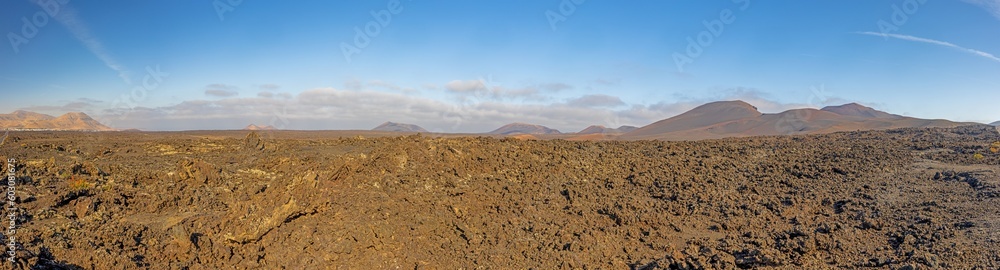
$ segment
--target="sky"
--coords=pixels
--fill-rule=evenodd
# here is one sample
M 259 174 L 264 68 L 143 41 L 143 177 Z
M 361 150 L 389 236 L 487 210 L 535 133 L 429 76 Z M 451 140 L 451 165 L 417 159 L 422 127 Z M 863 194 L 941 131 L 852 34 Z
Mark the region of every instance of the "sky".
M 79 110 L 114 128 L 152 130 L 240 129 L 251 124 L 303 130 L 338 129 L 370 129 L 386 121 L 416 124 L 434 132 L 486 132 L 511 122 L 527 122 L 574 133 L 590 125 L 643 126 L 715 100 L 745 100 L 767 114 L 795 108 L 813 108 L 855 102 L 884 111 L 913 117 L 989 123 L 1000 119 L 1000 0 L 810 1 L 777 0 L 675 1 L 524 0 L 496 1 L 377 0 L 367 1 L 135 1 L 11 0 L 0 11 L 0 31 L 6 39 L 0 46 L 0 113 L 26 110 L 56 115 Z

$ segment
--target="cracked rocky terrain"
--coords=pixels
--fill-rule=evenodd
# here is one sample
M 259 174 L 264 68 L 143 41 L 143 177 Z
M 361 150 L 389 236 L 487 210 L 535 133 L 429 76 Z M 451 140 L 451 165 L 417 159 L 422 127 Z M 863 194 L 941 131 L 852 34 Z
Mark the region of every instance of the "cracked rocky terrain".
M 17 223 L 15 265 L 3 254 L 4 265 L 16 268 L 121 269 L 209 269 L 252 268 L 281 269 L 497 269 L 731 269 L 764 268 L 801 269 L 852 268 L 909 269 L 1000 269 L 1000 156 L 989 148 L 1000 136 L 992 126 L 969 127 L 849 132 L 820 135 L 740 138 L 689 142 L 524 140 L 486 137 L 392 136 L 356 136 L 339 132 L 243 131 L 195 132 L 12 132 L 0 149 L 3 159 L 15 158 L 17 211 L 2 210 L 5 217 L 12 213 Z

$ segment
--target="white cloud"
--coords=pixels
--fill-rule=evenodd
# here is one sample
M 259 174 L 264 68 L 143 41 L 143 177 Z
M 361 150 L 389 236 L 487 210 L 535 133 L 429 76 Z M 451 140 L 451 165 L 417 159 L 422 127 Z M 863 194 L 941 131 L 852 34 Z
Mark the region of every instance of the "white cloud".
M 133 110 L 105 110 L 92 115 L 100 121 L 109 120 L 117 128 L 136 128 L 147 130 L 239 129 L 249 124 L 270 125 L 285 129 L 320 130 L 369 129 L 382 122 L 389 121 L 416 124 L 435 132 L 486 132 L 512 122 L 524 122 L 543 125 L 571 133 L 594 124 L 614 127 L 625 125 L 641 126 L 676 115 L 711 101 L 742 99 L 767 112 L 808 106 L 774 101 L 767 93 L 755 89 L 738 87 L 716 90 L 697 98 L 679 96 L 672 100 L 643 104 L 627 104 L 616 96 L 601 94 L 586 95 L 566 100 L 526 102 L 507 98 L 485 99 L 472 102 L 457 102 L 444 97 L 440 99 L 419 96 L 388 90 L 355 90 L 326 87 L 307 90 L 296 94 L 262 91 L 252 97 L 216 95 L 211 99 L 183 101 L 174 105 L 152 108 L 137 108 Z M 497 86 L 489 91 L 483 82 L 457 80 L 444 85 L 445 90 L 457 93 L 484 91 L 488 94 L 515 96 L 527 94 Z M 44 109 L 61 110 L 78 108 L 84 104 L 75 103 Z M 221 84 L 207 86 L 223 92 L 234 87 Z M 530 86 L 531 91 L 530 95 L 541 95 Z M 808 92 L 804 92 L 803 101 L 813 103 L 806 100 Z M 68 102 L 86 102 L 86 100 L 73 100 Z
M 464 101 L 475 100 L 493 100 L 516 99 L 541 99 L 540 92 L 537 88 L 533 87 L 515 88 L 509 88 L 498 85 L 492 85 L 488 82 L 484 80 L 454 80 L 445 84 L 444 87 L 447 91 L 458 94 L 460 99 Z
M 573 89 L 572 85 L 561 83 L 545 83 L 529 85 L 524 87 L 516 88 L 506 87 L 497 82 L 493 81 L 492 76 L 486 79 L 470 80 L 454 80 L 442 85 L 445 90 L 454 94 L 458 95 L 459 100 L 463 101 L 504 100 L 521 100 L 544 101 L 549 99 L 542 94 L 549 92 L 556 92 L 564 90 Z
M 241 98 L 226 98 L 215 100 L 190 100 L 174 105 L 135 111 L 122 118 L 121 112 L 105 111 L 103 117 L 116 117 L 114 123 L 117 127 L 151 130 L 168 129 L 238 129 L 251 123 L 264 124 L 278 116 L 289 121 L 288 129 L 369 129 L 382 122 L 389 121 L 418 124 L 433 131 L 446 132 L 485 132 L 510 122 L 528 122 L 540 124 L 563 130 L 571 131 L 594 124 L 615 125 L 646 125 L 650 119 L 620 116 L 621 112 L 605 108 L 589 108 L 562 103 L 542 104 L 523 104 L 500 101 L 489 101 L 465 104 L 459 104 L 389 92 L 345 90 L 330 88 L 319 88 L 301 92 L 292 99 L 283 99 L 263 97 Z M 646 116 L 659 117 L 664 115 L 647 112 Z
M 445 84 L 445 89 L 455 92 L 473 92 L 482 90 L 486 90 L 485 84 L 480 80 L 454 80 Z
M 263 84 L 258 86 L 261 90 L 266 91 L 273 91 L 278 89 L 281 88 L 279 85 L 275 84 Z
M 378 87 L 387 89 L 392 90 L 401 91 L 402 87 L 396 85 L 391 83 L 380 80 L 372 80 L 368 82 L 368 85 L 374 87 Z
M 404 87 L 388 82 L 380 80 L 370 80 L 367 85 L 370 88 L 378 88 L 396 91 L 410 94 L 414 93 L 419 92 L 417 89 L 409 87 Z
M 204 91 L 205 95 L 215 97 L 232 97 L 238 95 L 238 87 L 222 84 L 211 84 L 206 86 L 206 90 Z
M 858 34 L 892 38 L 903 40 L 919 42 L 931 44 L 948 47 L 960 50 L 975 55 L 989 59 L 995 61 L 1000 62 L 1000 58 L 992 54 L 985 52 L 973 49 L 962 47 L 948 42 L 924 38 L 907 35 L 893 34 L 873 32 L 858 32 Z
M 548 84 L 543 84 L 539 85 L 540 88 L 551 91 L 559 91 L 571 89 L 573 88 L 573 86 L 563 83 L 546 83 Z

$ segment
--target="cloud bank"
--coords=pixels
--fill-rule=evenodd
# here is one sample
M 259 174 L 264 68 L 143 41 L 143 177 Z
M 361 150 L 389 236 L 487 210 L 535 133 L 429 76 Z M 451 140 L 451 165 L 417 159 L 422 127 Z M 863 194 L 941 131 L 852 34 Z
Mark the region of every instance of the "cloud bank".
M 105 118 L 112 119 L 117 128 L 135 128 L 153 130 L 240 129 L 249 124 L 271 125 L 281 129 L 308 130 L 368 130 L 385 121 L 416 124 L 434 132 L 448 132 L 471 133 L 486 132 L 508 123 L 523 122 L 543 125 L 567 132 L 574 132 L 591 125 L 617 126 L 626 125 L 641 126 L 682 113 L 710 101 L 741 99 L 755 105 L 764 112 L 776 112 L 793 108 L 816 107 L 829 104 L 783 103 L 775 101 L 766 93 L 755 89 L 740 87 L 717 90 L 711 95 L 703 98 L 677 97 L 673 100 L 646 104 L 628 104 L 619 97 L 605 94 L 588 94 L 567 99 L 538 102 L 513 101 L 503 97 L 533 95 L 500 87 L 489 88 L 477 80 L 455 80 L 444 85 L 443 91 L 457 95 L 484 95 L 497 97 L 466 102 L 430 98 L 394 91 L 341 89 L 330 87 L 310 89 L 295 94 L 263 91 L 252 97 L 241 97 L 233 95 L 216 95 L 211 99 L 185 101 L 175 105 L 151 108 L 142 107 L 131 110 L 102 110 L 97 113 L 98 120 Z M 543 92 L 537 86 L 520 88 Z

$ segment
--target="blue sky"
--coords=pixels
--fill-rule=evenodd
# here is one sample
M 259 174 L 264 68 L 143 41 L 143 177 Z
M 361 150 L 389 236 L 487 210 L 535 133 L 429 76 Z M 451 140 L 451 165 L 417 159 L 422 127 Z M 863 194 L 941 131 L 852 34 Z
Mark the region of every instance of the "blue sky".
M 710 101 L 743 99 L 765 112 L 857 102 L 889 112 L 917 117 L 983 122 L 1000 120 L 1000 24 L 1000 0 L 909 1 L 631 1 L 565 0 L 525 1 L 246 1 L 8 1 L 0 12 L 0 28 L 8 41 L 0 45 L 0 105 L 4 113 L 20 109 L 56 114 L 81 110 L 114 127 L 150 130 L 238 129 L 252 123 L 290 129 L 369 129 L 385 121 L 405 122 L 444 132 L 484 132 L 510 122 L 535 122 L 571 133 L 594 123 L 609 126 L 650 124 Z

